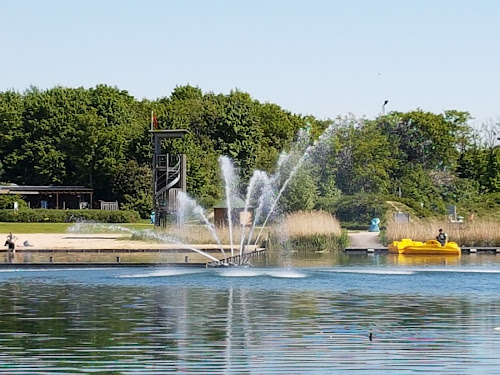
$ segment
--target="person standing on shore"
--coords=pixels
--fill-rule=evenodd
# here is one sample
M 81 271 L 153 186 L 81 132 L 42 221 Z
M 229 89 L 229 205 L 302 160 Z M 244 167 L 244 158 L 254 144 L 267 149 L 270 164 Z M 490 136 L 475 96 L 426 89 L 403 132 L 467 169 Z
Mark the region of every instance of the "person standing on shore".
M 4 246 L 8 246 L 8 250 L 14 252 L 15 250 L 15 242 L 18 238 L 11 233 L 13 232 L 10 232 L 4 245 Z

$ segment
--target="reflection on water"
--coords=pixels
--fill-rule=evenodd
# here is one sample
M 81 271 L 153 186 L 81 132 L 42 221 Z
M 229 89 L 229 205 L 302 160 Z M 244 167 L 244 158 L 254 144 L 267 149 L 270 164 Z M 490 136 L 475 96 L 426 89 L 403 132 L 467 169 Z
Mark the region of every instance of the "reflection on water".
M 141 251 L 129 251 L 101 250 L 99 251 L 77 252 L 76 251 L 68 252 L 39 252 L 17 251 L 14 256 L 10 253 L 6 252 L 0 253 L 0 263 L 96 263 L 116 263 L 118 258 L 122 263 L 188 263 L 205 263 L 210 259 L 193 251 L 171 251 L 167 252 Z M 220 249 L 215 252 L 209 251 L 210 255 L 220 258 Z
M 500 266 L 500 256 L 493 253 L 475 254 L 464 254 L 460 256 L 432 255 L 413 255 L 378 253 L 368 253 L 362 252 L 358 253 L 328 252 L 324 253 L 296 251 L 292 251 L 291 254 L 284 254 L 279 252 L 275 252 L 264 257 L 252 258 L 251 264 L 262 267 L 289 264 L 293 267 L 322 267 L 341 266 L 364 265 L 407 266 L 420 266 L 433 265 L 450 266 L 492 264 Z
M 401 267 L 387 257 L 377 260 L 372 256 L 370 264 L 357 261 L 333 267 L 291 269 L 273 268 L 191 269 L 161 268 L 157 269 L 7 270 L 0 271 L 0 361 L 1 369 L 19 373 L 65 373 L 98 372 L 127 374 L 202 373 L 333 373 L 408 374 L 413 372 L 444 374 L 498 374 L 500 335 L 500 299 L 496 287 L 500 270 L 497 265 Z
M 394 258 L 394 263 L 398 265 L 407 266 L 437 265 L 448 266 L 455 266 L 460 265 L 461 256 L 453 255 L 416 255 L 393 254 L 389 255 Z

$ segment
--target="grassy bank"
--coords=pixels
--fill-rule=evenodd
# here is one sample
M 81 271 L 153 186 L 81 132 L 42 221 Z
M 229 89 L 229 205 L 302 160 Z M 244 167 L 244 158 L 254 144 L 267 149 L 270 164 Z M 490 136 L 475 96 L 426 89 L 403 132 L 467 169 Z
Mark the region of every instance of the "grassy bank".
M 0 222 L 0 233 L 9 233 L 11 230 L 14 234 L 19 233 L 65 233 L 75 223 L 31 223 L 9 222 Z M 154 225 L 149 224 L 149 220 L 143 220 L 137 223 L 122 223 L 117 225 L 133 229 L 143 229 L 152 228 Z
M 479 219 L 471 222 L 457 223 L 451 223 L 443 220 L 431 219 L 429 220 L 421 220 L 417 222 L 412 222 L 404 224 L 397 224 L 390 220 L 387 224 L 387 228 L 385 234 L 386 241 L 389 243 L 396 240 L 400 240 L 403 238 L 408 238 L 419 241 L 424 241 L 434 239 L 441 227 L 449 236 L 449 240 L 455 242 L 460 246 L 500 246 L 500 222 L 484 219 Z

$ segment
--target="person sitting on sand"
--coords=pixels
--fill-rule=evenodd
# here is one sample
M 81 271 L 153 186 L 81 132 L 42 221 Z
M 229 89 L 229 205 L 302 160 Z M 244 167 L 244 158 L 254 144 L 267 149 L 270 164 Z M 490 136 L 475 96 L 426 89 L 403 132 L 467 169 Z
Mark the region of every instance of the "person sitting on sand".
M 437 241 L 443 246 L 445 246 L 448 241 L 448 235 L 441 229 L 439 229 L 439 233 L 436 237 Z

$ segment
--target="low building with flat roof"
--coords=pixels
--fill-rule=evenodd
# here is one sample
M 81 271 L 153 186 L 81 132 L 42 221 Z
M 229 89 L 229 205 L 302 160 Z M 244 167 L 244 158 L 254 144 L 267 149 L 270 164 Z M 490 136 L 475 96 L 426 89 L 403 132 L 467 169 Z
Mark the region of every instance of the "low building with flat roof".
M 28 203 L 29 207 L 34 208 L 67 209 L 75 209 L 92 208 L 93 196 L 93 189 L 82 186 L 31 186 L 23 185 L 9 184 L 0 186 L 0 194 L 19 195 Z

